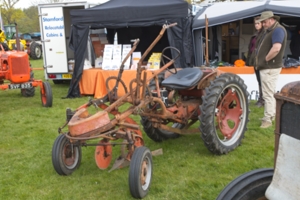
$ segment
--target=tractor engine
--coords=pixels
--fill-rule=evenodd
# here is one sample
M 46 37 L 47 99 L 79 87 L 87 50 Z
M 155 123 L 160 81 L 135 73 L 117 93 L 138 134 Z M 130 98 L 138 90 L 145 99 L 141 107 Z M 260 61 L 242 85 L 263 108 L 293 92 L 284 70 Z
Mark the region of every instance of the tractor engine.
M 13 83 L 22 83 L 26 82 L 30 80 L 30 72 L 31 70 L 28 56 L 26 52 L 16 51 L 10 51 L 6 52 L 2 51 L 0 53 L 1 64 L 0 62 L 0 80 L 3 81 L 4 79 L 9 81 Z
M 166 106 L 167 108 L 168 106 L 168 95 L 169 95 L 168 91 L 164 88 L 160 89 L 160 95 L 161 99 L 164 103 Z M 152 96 L 154 97 L 158 97 L 157 90 L 151 90 Z

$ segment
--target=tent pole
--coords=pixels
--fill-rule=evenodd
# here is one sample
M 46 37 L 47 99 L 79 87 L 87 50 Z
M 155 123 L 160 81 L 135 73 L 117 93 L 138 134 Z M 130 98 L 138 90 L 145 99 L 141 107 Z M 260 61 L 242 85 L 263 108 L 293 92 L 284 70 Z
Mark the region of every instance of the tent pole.
M 205 57 L 206 61 L 206 66 L 209 66 L 210 62 L 209 64 L 208 49 L 208 20 L 206 14 L 205 17 L 205 44 L 206 42 L 205 46 L 205 50 L 206 52 L 205 55 L 206 53 Z

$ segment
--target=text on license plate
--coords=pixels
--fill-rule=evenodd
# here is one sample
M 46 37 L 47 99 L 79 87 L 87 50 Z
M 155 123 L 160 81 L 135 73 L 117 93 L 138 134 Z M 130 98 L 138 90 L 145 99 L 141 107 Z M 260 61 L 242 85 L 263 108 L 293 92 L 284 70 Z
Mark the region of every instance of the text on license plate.
M 9 89 L 25 89 L 32 88 L 32 86 L 33 88 L 32 83 L 23 83 L 21 84 L 10 84 L 8 85 Z
M 72 74 L 62 74 L 62 78 L 65 79 L 71 79 L 72 78 Z

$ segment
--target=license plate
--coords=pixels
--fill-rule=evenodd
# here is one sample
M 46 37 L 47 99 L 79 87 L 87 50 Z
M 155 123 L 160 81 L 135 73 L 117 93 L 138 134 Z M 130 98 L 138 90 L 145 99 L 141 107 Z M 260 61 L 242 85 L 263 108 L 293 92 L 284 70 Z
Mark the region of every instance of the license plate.
M 32 86 L 33 88 L 32 83 L 23 83 L 21 84 L 10 84 L 8 85 L 9 89 L 25 89 L 32 88 Z
M 72 74 L 62 74 L 62 78 L 65 79 L 71 79 L 72 78 Z

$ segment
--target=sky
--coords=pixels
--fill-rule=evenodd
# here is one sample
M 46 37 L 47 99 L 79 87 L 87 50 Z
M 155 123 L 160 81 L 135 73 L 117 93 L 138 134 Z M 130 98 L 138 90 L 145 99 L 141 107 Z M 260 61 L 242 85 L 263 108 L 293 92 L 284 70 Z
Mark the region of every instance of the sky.
M 15 8 L 21 8 L 22 9 L 30 7 L 32 5 L 30 1 L 26 0 L 20 0 L 18 1 L 20 2 L 16 3 Z
M 32 2 L 33 1 L 25 0 L 20 0 L 18 1 L 20 2 L 16 3 L 15 8 L 20 8 L 22 9 L 27 8 L 33 5 Z M 108 0 L 95 0 L 97 1 L 93 0 L 81 0 L 82 1 L 86 1 L 92 3 L 103 3 L 107 1 Z M 33 2 L 37 2 L 39 1 L 35 1 Z M 78 0 L 76 0 L 78 1 L 80 0 Z

